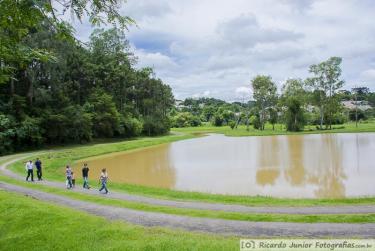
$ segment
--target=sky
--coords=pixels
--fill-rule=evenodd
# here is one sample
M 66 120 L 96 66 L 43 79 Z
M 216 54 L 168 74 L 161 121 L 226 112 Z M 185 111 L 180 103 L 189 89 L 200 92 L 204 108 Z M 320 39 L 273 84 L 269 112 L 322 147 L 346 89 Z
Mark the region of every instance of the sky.
M 171 86 L 176 99 L 183 99 L 187 97 L 213 97 L 231 101 L 241 101 L 251 99 L 251 79 L 260 74 L 270 75 L 280 90 L 286 78 L 305 78 L 309 76 L 308 67 L 334 56 L 343 57 L 342 77 L 345 81 L 344 90 L 356 86 L 366 86 L 375 91 L 375 0 L 324 0 L 320 1 L 300 0 L 187 0 L 129 0 L 121 8 L 120 12 L 135 19 L 137 26 L 130 27 L 126 35 L 138 59 L 137 67 L 154 67 L 156 76 Z M 93 28 L 84 20 L 82 24 L 74 20 L 73 25 L 76 30 L 76 36 L 86 42 Z

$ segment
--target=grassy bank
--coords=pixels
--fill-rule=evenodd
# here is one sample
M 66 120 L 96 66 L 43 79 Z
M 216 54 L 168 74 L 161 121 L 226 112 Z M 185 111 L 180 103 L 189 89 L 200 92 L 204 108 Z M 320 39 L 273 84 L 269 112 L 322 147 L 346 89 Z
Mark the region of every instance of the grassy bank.
M 346 123 L 342 125 L 333 125 L 332 130 L 319 130 L 314 126 L 306 126 L 304 130 L 299 132 L 287 132 L 284 124 L 276 124 L 273 131 L 272 124 L 265 124 L 265 130 L 262 131 L 254 129 L 251 125 L 248 131 L 245 125 L 241 125 L 236 129 L 232 129 L 228 126 L 216 127 L 208 125 L 204 126 L 197 127 L 177 128 L 173 128 L 173 131 L 183 133 L 219 133 L 224 134 L 227 136 L 259 136 L 282 135 L 309 134 L 334 133 L 343 133 L 366 132 L 375 132 L 375 121 L 370 121 L 366 123 L 361 123 L 356 127 L 355 123 Z
M 206 234 L 189 233 L 184 231 L 170 230 L 162 228 L 147 228 L 121 222 L 114 222 L 108 221 L 103 218 L 94 216 L 64 207 L 57 206 L 30 198 L 11 193 L 0 191 L 0 209 L 2 213 L 0 215 L 0 244 L 1 250 L 167 250 L 238 250 L 238 239 L 231 237 L 223 237 Z
M 187 139 L 194 137 L 192 134 L 173 134 L 159 137 L 148 137 L 128 140 L 112 143 L 107 143 L 73 146 L 75 147 L 65 147 L 61 149 L 51 148 L 49 152 L 44 151 L 39 155 L 34 155 L 43 160 L 44 172 L 43 176 L 47 179 L 56 180 L 60 180 L 64 175 L 64 167 L 68 164 L 72 165 L 76 161 L 85 158 L 92 157 L 117 152 L 128 151 L 151 146 L 168 143 L 180 140 Z M 24 173 L 24 160 L 18 162 L 11 166 L 11 169 L 19 173 Z
M 195 217 L 232 220 L 266 222 L 284 222 L 307 223 L 316 223 L 320 222 L 335 223 L 375 223 L 375 214 L 340 214 L 336 215 L 332 214 L 326 215 L 306 215 L 284 214 L 241 213 L 233 212 L 228 212 L 209 210 L 202 210 L 179 208 L 164 206 L 152 205 L 143 203 L 133 202 L 85 194 L 71 191 L 64 189 L 49 187 L 38 184 L 32 184 L 19 181 L 15 181 L 9 178 L 3 177 L 0 176 L 0 180 L 17 185 L 32 189 L 36 189 L 53 194 L 65 196 L 73 199 L 95 203 L 103 205 L 114 206 L 149 212 L 156 212 L 177 215 Z
M 98 144 L 87 146 L 80 146 L 62 149 L 57 151 L 41 154 L 39 157 L 43 159 L 45 170 L 44 175 L 47 179 L 64 181 L 63 168 L 66 164 L 71 163 L 80 159 L 91 157 L 114 152 L 127 151 L 140 148 L 191 138 L 196 134 L 209 132 L 221 133 L 232 136 L 285 134 L 286 132 L 280 129 L 281 125 L 276 125 L 274 132 L 271 126 L 267 125 L 265 131 L 259 131 L 251 128 L 248 132 L 244 126 L 239 127 L 237 130 L 233 130 L 228 127 L 215 127 L 209 126 L 201 127 L 173 129 L 181 134 L 150 138 L 144 138 L 114 143 Z M 160 188 L 154 188 L 136 185 L 112 183 L 110 185 L 111 189 L 122 191 L 129 193 L 168 199 L 179 200 L 193 200 L 217 203 L 238 204 L 253 206 L 259 206 L 263 205 L 274 206 L 302 206 L 325 205 L 340 205 L 363 204 L 375 204 L 375 197 L 354 198 L 332 199 L 292 199 L 276 198 L 260 196 L 237 196 L 209 194 L 194 192 L 184 192 Z M 343 128 L 324 131 L 306 129 L 298 134 L 317 133 L 338 133 L 361 132 L 375 132 L 375 123 L 360 124 L 357 129 L 354 123 L 345 124 Z M 17 172 L 24 174 L 24 165 L 21 160 L 10 167 Z M 79 178 L 77 181 L 81 182 Z

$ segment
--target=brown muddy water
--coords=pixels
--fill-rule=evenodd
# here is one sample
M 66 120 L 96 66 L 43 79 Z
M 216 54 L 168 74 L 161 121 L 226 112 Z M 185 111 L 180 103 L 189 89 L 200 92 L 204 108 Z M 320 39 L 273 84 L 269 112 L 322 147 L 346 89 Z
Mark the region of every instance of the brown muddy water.
M 98 177 L 101 168 L 107 168 L 110 179 L 115 182 L 120 182 L 187 191 L 237 195 L 258 195 L 295 198 L 334 198 L 364 196 L 375 196 L 375 133 L 321 134 L 278 136 L 246 137 L 227 137 L 223 135 L 215 134 L 129 152 L 125 152 L 107 155 L 86 161 L 90 168 L 91 179 Z M 76 170 L 81 168 L 82 162 L 75 166 Z

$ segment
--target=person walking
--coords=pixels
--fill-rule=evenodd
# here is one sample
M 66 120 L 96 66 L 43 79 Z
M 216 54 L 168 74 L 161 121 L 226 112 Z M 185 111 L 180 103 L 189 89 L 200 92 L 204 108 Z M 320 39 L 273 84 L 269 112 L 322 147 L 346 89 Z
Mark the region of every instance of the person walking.
M 29 178 L 31 175 L 31 181 L 34 182 L 33 175 L 33 164 L 31 160 L 29 160 L 26 164 L 25 169 L 26 167 L 27 175 L 26 180 L 27 182 Z
M 83 188 L 91 189 L 90 188 L 88 181 L 88 177 L 89 169 L 86 162 L 85 164 L 84 162 L 84 165 L 82 169 L 82 175 L 84 183 L 83 184 Z
M 66 183 L 67 189 L 71 189 L 72 187 L 72 171 L 69 165 L 68 166 L 67 164 L 65 173 L 66 175 Z
M 35 162 L 36 171 L 38 179 L 38 181 L 41 181 L 42 179 L 42 163 L 38 157 Z
M 71 172 L 72 176 L 71 174 L 72 187 L 75 188 L 75 175 L 73 171 Z
M 105 194 L 108 194 L 107 183 L 108 179 L 108 175 L 106 171 L 106 168 L 104 168 L 101 173 L 99 181 L 101 184 L 101 188 L 99 190 L 100 193 L 103 189 L 105 190 Z

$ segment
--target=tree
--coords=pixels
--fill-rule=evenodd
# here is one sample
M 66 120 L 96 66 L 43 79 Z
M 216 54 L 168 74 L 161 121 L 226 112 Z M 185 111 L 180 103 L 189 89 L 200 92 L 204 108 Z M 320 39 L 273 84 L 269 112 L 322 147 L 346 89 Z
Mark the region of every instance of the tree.
M 306 94 L 303 82 L 301 79 L 288 79 L 282 88 L 282 94 L 281 99 L 283 104 L 286 108 L 285 120 L 287 131 L 299 131 L 303 129 L 305 122 L 303 106 L 304 102 L 305 104 Z
M 276 90 L 277 91 L 276 85 L 272 82 L 272 78 L 269 76 L 257 75 L 251 82 L 253 90 L 253 96 L 256 102 L 256 104 L 259 109 L 260 130 L 264 130 L 264 126 L 266 118 L 266 114 L 267 108 L 272 107 L 274 106 L 277 98 Z
M 201 124 L 200 118 L 188 112 L 181 112 L 183 113 L 178 113 L 176 116 L 172 118 L 172 126 L 175 127 L 179 128 L 180 127 L 187 127 L 191 126 L 193 127 L 200 126 Z
M 318 106 L 320 111 L 320 129 L 322 129 L 324 118 L 325 110 L 329 107 L 333 107 L 335 102 L 334 95 L 338 89 L 342 87 L 344 83 L 344 81 L 340 79 L 341 74 L 341 70 L 340 66 L 342 59 L 338 57 L 332 57 L 328 59 L 328 60 L 315 65 L 310 66 L 309 70 L 314 76 L 306 80 L 307 84 L 312 88 L 314 93 L 320 97 L 315 97 L 315 100 L 319 100 Z M 332 123 L 332 116 L 334 112 L 331 108 L 328 114 L 328 123 L 330 130 Z
M 272 107 L 270 108 L 269 109 L 269 117 L 270 115 L 269 121 L 272 125 L 272 129 L 273 131 L 275 127 L 274 126 L 278 121 L 278 111 L 276 107 Z
M 27 0 L 1 0 L 0 5 L 0 84 L 15 79 L 14 70 L 18 65 L 24 65 L 34 61 L 44 61 L 53 59 L 53 54 L 43 49 L 31 47 L 24 41 L 29 35 L 39 29 L 42 22 L 46 22 L 56 30 L 62 36 L 72 37 L 71 30 L 62 19 L 57 18 L 69 10 L 74 16 L 80 20 L 84 16 L 88 16 L 90 21 L 93 25 L 110 24 L 125 29 L 130 25 L 136 23 L 130 17 L 121 15 L 118 10 L 121 3 L 126 2 L 123 0 L 78 0 L 73 1 L 67 0 L 60 0 L 56 1 L 48 0 L 35 1 Z M 59 5 L 62 11 L 58 13 L 53 5 Z
M 134 69 L 135 59 L 123 31 L 132 21 L 126 17 L 121 17 L 118 13 L 118 6 L 123 0 L 63 0 L 55 1 L 43 0 L 39 1 L 29 0 L 2 0 L 0 5 L 0 114 L 2 126 L 0 128 L 0 141 L 3 145 L 0 149 L 0 154 L 23 149 L 25 145 L 36 147 L 44 143 L 53 144 L 73 142 L 81 143 L 90 140 L 94 137 L 133 137 L 144 133 L 149 135 L 169 132 L 170 127 L 169 112 L 173 106 L 174 100 L 171 88 L 161 80 L 156 78 L 151 68 Z M 86 15 L 94 25 L 104 22 L 113 26 L 105 30 L 96 28 L 86 45 L 75 39 L 72 27 L 59 18 L 64 11 L 69 11 L 79 19 Z M 52 6 L 63 6 L 57 12 Z
M 358 127 L 358 118 L 359 120 L 358 113 L 358 101 L 362 101 L 366 99 L 366 98 L 370 92 L 369 88 L 367 87 L 354 87 L 356 88 L 352 88 L 351 93 L 354 99 L 355 103 L 355 117 L 356 127 Z M 362 113 L 361 116 L 362 114 L 361 118 L 363 118 L 365 117 Z
M 88 102 L 85 105 L 85 112 L 92 114 L 93 122 L 93 133 L 95 137 L 113 137 L 119 131 L 120 119 L 120 115 L 117 110 L 114 102 L 112 97 L 99 89 L 90 95 Z

